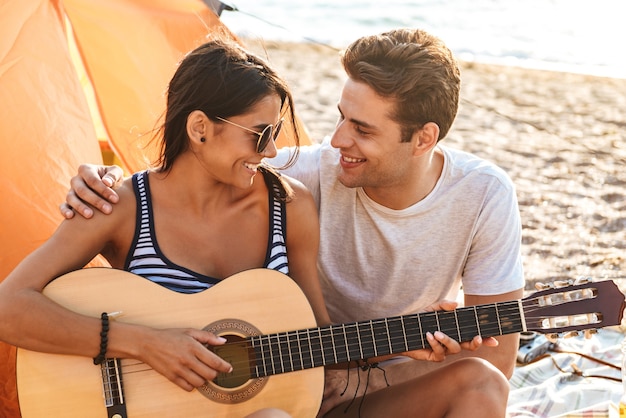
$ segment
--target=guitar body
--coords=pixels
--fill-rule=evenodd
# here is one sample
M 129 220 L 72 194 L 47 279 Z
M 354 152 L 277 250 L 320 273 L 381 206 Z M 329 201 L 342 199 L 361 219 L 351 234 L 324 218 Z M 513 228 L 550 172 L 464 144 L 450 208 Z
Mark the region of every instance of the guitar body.
M 51 282 L 43 291 L 48 297 L 69 309 L 88 316 L 99 317 L 102 312 L 122 312 L 115 320 L 161 328 L 182 327 L 207 328 L 220 335 L 245 337 L 251 334 L 279 332 L 288 329 L 302 329 L 316 326 L 314 316 L 306 298 L 296 283 L 286 276 L 273 270 L 257 269 L 236 274 L 208 290 L 197 294 L 182 294 L 174 292 L 128 272 L 105 268 L 91 268 L 69 273 Z M 121 359 L 124 400 L 129 417 L 242 417 L 259 409 L 271 407 L 283 409 L 295 417 L 313 417 L 321 405 L 325 371 L 320 367 L 244 381 L 235 387 L 224 388 L 209 383 L 205 391 L 197 390 L 186 392 L 146 365 L 131 359 Z M 95 366 L 90 358 L 39 353 L 19 348 L 17 358 L 17 378 L 20 407 L 24 418 L 56 417 L 107 417 L 100 366 Z

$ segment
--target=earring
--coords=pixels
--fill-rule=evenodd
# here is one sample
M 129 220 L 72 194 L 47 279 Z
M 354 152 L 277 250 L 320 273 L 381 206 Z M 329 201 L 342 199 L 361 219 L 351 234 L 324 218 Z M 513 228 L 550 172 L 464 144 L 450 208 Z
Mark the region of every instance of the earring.
M 200 140 L 200 142 L 204 143 L 206 140 L 204 137 L 201 137 Z

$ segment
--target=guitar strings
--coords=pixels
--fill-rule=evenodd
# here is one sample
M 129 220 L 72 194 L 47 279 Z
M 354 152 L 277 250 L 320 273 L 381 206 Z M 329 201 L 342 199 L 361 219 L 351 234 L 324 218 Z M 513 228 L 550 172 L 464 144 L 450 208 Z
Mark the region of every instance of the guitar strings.
M 430 312 L 369 321 L 328 326 L 249 337 L 244 340 L 246 349 L 256 353 L 252 340 L 261 342 L 258 353 L 261 357 L 254 365 L 254 360 L 232 361 L 231 365 L 236 369 L 243 368 L 258 369 L 262 372 L 258 377 L 338 363 L 338 358 L 350 361 L 393 353 L 393 345 L 398 346 L 397 340 L 400 336 L 404 342 L 399 345 L 412 346 L 417 343 L 420 348 L 428 348 L 429 344 L 425 338 L 421 323 L 417 327 L 413 324 L 410 331 L 396 335 L 397 330 L 389 329 L 390 322 L 419 318 L 422 322 L 439 323 L 455 318 L 455 326 L 448 328 L 439 326 L 426 330 L 432 332 L 439 330 L 456 340 L 464 329 L 479 330 L 476 335 L 487 336 L 495 336 L 522 331 L 522 319 L 520 313 L 520 301 L 523 308 L 525 324 L 534 323 L 539 324 L 547 320 L 549 325 L 552 319 L 544 315 L 534 316 L 534 311 L 546 309 L 545 297 L 541 296 L 521 300 L 459 308 L 453 311 Z M 122 374 L 138 373 L 153 370 L 147 364 L 126 359 L 123 363 Z M 469 317 L 457 314 L 487 309 L 497 311 L 497 321 L 481 323 L 479 316 Z M 364 355 L 355 358 L 349 346 L 361 346 L 364 342 L 375 346 L 384 348 L 382 352 L 364 353 L 361 347 L 359 353 Z M 503 321 L 512 323 L 503 327 L 510 330 L 510 326 L 519 322 L 519 326 L 510 332 L 502 332 Z M 243 342 L 228 342 L 222 346 L 234 346 L 241 347 Z M 375 325 L 387 330 L 382 336 L 374 330 Z M 332 344 L 332 353 L 329 359 L 330 349 L 324 350 L 323 344 L 327 342 Z M 342 339 L 341 344 L 335 344 L 338 332 Z M 569 301 L 564 300 L 551 305 L 556 306 Z M 368 332 L 364 330 L 364 326 L 368 326 Z
M 288 344 L 289 340 L 289 333 L 275 334 L 277 342 L 272 342 L 272 336 L 266 336 L 269 342 L 269 348 L 260 354 L 271 360 L 271 367 L 276 368 L 275 363 L 284 364 L 283 356 L 289 357 L 290 352 L 280 349 L 281 344 Z M 534 310 L 546 308 L 538 301 L 542 299 L 545 303 L 545 298 L 541 297 L 532 299 L 522 300 L 522 305 L 526 307 L 525 312 L 525 317 L 527 324 L 530 320 L 534 320 L 539 323 L 542 320 L 551 320 L 544 315 L 535 317 L 532 314 Z M 323 348 L 316 349 L 317 344 L 314 344 L 307 354 L 311 357 L 311 362 L 318 366 L 325 365 Z M 332 338 L 331 334 L 326 334 L 322 333 L 323 328 L 313 328 L 299 332 L 305 335 L 307 340 L 313 339 L 317 339 L 321 342 L 324 337 Z M 504 335 L 498 322 L 485 326 L 480 326 L 480 335 L 491 336 Z M 519 314 L 519 301 L 510 303 L 511 307 L 497 310 L 500 315 L 505 317 L 513 313 Z M 463 328 L 468 325 L 474 326 L 476 322 L 472 321 L 460 321 L 458 327 L 454 326 L 451 330 L 441 329 L 445 333 L 453 337 L 457 328 Z M 377 344 L 390 340 L 389 334 L 380 339 L 374 337 L 372 341 Z M 348 328 L 353 327 L 358 337 L 360 332 L 357 324 L 348 324 Z M 420 334 L 412 333 L 406 333 L 407 341 Z M 351 341 L 355 336 L 348 337 L 348 346 L 352 343 L 360 343 L 360 340 L 355 341 Z M 380 323 L 387 320 L 380 320 L 378 321 L 371 321 L 372 324 Z M 278 344 L 277 350 L 272 350 L 272 345 Z M 281 335 L 288 338 L 286 341 L 281 341 Z M 340 350 L 339 354 L 346 354 L 347 350 Z M 563 301 L 552 305 L 556 306 L 561 303 L 565 303 L 568 301 Z M 455 311 L 448 311 L 444 314 L 451 314 Z M 389 354 L 387 352 L 378 354 Z M 473 306 L 466 309 L 473 309 Z M 347 357 L 351 360 L 355 359 Z

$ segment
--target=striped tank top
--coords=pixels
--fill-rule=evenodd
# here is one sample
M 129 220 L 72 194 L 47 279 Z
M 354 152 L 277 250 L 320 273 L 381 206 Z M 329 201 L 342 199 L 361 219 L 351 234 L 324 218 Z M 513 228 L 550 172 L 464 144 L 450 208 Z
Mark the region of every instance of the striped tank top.
M 161 251 L 156 239 L 153 212 L 147 170 L 133 175 L 132 179 L 137 201 L 137 214 L 135 235 L 129 251 L 125 266 L 125 270 L 148 279 L 171 290 L 183 293 L 194 293 L 202 291 L 218 283 L 220 279 L 203 275 L 171 262 Z M 272 178 L 272 174 L 260 169 L 268 186 L 270 211 L 269 228 L 269 240 L 263 267 L 279 271 L 288 275 L 288 262 L 285 241 L 285 203 L 276 198 L 280 187 L 277 180 Z

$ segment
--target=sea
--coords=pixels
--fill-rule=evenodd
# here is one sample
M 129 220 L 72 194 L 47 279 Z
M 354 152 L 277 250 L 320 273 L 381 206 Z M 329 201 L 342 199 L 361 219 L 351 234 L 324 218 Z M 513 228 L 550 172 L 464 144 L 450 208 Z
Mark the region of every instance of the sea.
M 236 10 L 222 12 L 221 19 L 232 31 L 241 36 L 275 40 L 319 43 L 341 49 L 360 36 L 372 34 L 399 27 L 420 27 L 440 37 L 459 59 L 463 60 L 549 70 L 562 71 L 617 78 L 626 78 L 626 0 L 373 0 L 367 1 L 345 0 L 324 1 L 278 0 L 238 0 L 222 2 Z

